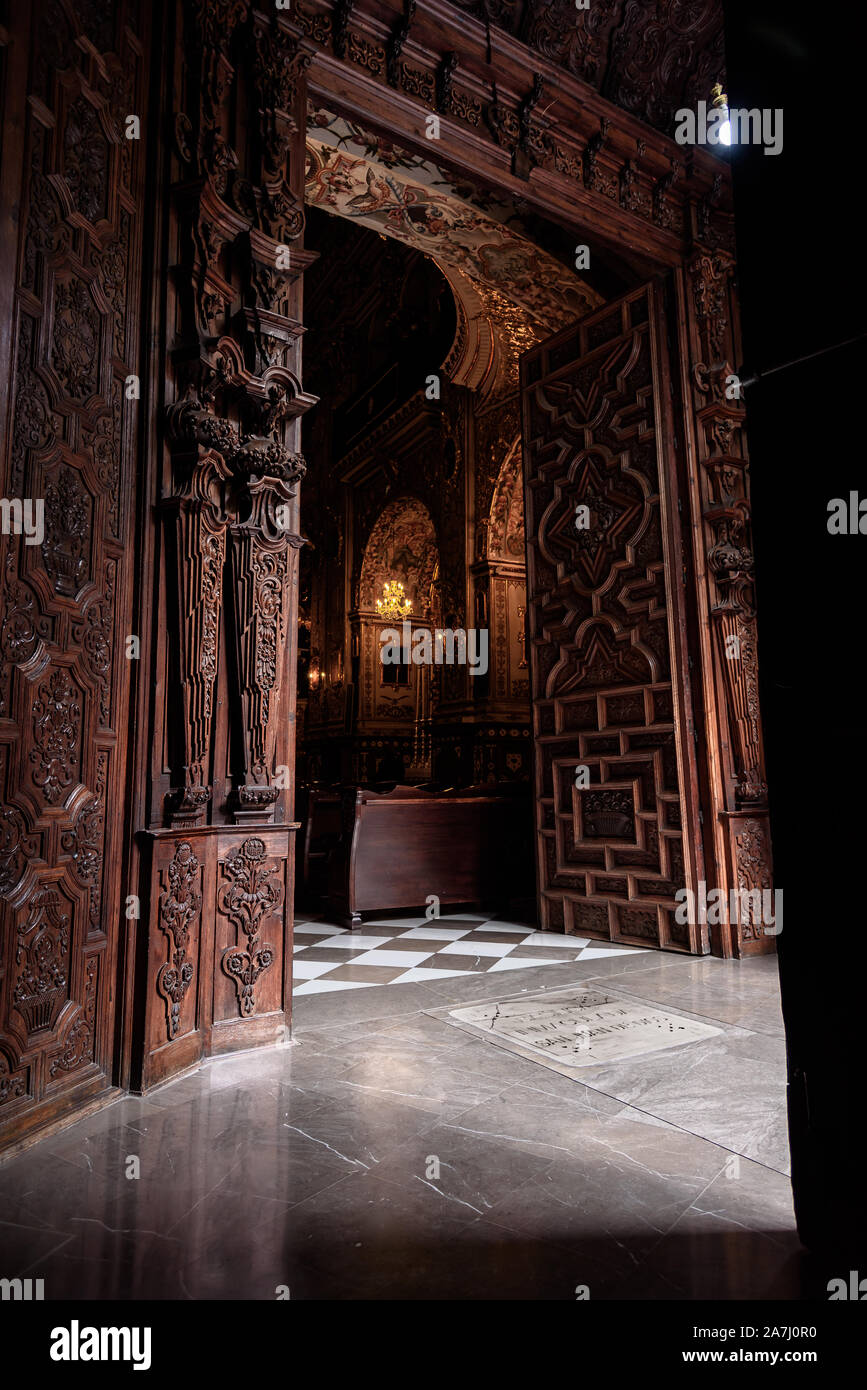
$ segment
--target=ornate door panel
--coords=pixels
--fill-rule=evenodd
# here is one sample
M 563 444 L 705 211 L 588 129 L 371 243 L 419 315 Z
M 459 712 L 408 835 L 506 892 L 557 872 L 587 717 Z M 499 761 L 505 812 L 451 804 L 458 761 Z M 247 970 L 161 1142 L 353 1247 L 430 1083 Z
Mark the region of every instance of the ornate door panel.
M 542 926 L 572 933 L 692 952 L 707 950 L 700 928 L 676 921 L 676 892 L 695 888 L 702 867 L 681 574 L 674 443 L 670 420 L 670 391 L 658 291 L 649 284 L 531 350 L 522 360 L 525 498 L 528 545 L 528 606 L 535 755 L 536 845 Z
M 129 114 L 143 119 L 147 8 L 122 0 L 90 0 L 74 5 L 44 0 L 33 6 L 15 6 L 6 72 L 2 190 L 0 312 L 14 373 L 0 388 L 0 415 L 6 427 L 0 470 L 0 495 L 5 501 L 0 558 L 0 1136 L 8 1143 L 105 1091 L 111 1086 L 118 942 L 124 919 L 123 832 L 132 596 L 136 411 L 144 164 L 141 139 L 127 138 Z

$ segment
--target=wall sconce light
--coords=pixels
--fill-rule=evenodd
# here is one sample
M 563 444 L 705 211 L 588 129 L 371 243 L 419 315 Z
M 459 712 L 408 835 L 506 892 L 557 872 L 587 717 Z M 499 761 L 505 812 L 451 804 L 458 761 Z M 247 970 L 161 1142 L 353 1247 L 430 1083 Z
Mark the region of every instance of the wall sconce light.
M 712 107 L 721 113 L 722 118 L 718 127 L 718 142 L 729 147 L 732 142 L 732 133 L 727 94 L 723 92 L 721 83 L 717 82 L 712 89 Z

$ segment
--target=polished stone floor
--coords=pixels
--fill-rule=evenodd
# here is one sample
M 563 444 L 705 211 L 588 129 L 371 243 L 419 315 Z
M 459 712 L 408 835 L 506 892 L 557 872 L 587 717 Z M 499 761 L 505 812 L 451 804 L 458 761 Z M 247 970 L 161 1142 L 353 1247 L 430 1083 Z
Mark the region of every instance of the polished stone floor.
M 774 957 L 732 962 L 637 951 L 499 973 L 461 975 L 300 997 L 296 1001 L 296 1043 L 216 1061 L 144 1098 L 123 1099 L 0 1166 L 0 1242 L 4 1275 L 44 1278 L 46 1298 L 274 1299 L 282 1285 L 293 1299 L 574 1299 L 584 1286 L 592 1299 L 798 1299 L 804 1271 L 792 1213 L 785 1134 L 783 1037 Z M 583 1069 L 578 1081 L 460 1030 L 442 1016 L 450 1006 L 590 983 L 720 1027 L 719 1035 L 661 1052 Z

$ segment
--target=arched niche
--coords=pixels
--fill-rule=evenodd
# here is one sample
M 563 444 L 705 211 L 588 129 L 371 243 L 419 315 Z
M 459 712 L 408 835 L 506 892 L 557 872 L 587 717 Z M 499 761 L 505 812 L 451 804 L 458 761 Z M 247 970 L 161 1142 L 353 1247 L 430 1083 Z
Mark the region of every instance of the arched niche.
M 511 719 L 527 720 L 529 712 L 529 673 L 527 652 L 525 532 L 521 440 L 519 435 L 508 446 L 501 462 L 488 511 L 479 528 L 477 560 L 473 567 L 476 623 L 489 629 L 490 653 L 490 677 L 485 694 L 489 713 Z M 522 752 L 516 775 L 528 773 L 528 764 Z
M 502 462 L 492 496 L 487 529 L 487 558 L 493 560 L 513 561 L 525 565 L 525 533 L 521 441 L 519 435 L 510 446 Z
M 382 595 L 385 582 L 398 579 L 403 585 L 406 596 L 412 604 L 412 615 L 415 620 L 427 617 L 434 602 L 434 581 L 437 574 L 439 553 L 435 528 L 428 510 L 420 499 L 412 497 L 396 498 L 386 506 L 373 526 L 364 551 L 359 584 L 359 610 L 364 614 L 376 614 L 376 602 Z

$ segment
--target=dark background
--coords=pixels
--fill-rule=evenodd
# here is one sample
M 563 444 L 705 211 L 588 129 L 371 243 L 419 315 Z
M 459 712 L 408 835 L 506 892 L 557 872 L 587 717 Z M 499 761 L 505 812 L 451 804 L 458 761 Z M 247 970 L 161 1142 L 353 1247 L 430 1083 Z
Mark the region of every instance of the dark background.
M 784 890 L 784 927 L 778 942 L 790 1068 L 790 1117 L 796 1209 L 802 1238 L 814 1249 L 828 1246 L 854 1253 L 867 1247 L 867 1187 L 864 1183 L 866 843 L 863 805 L 864 779 L 867 536 L 832 536 L 827 531 L 828 502 L 856 490 L 867 499 L 867 455 L 864 414 L 867 403 L 867 344 L 862 340 L 763 378 L 746 390 L 756 563 L 760 670 L 776 885 Z M 729 106 L 784 108 L 784 150 L 774 158 L 755 146 L 732 151 L 746 376 L 843 343 L 865 333 L 865 195 L 864 6 L 851 2 L 830 6 L 744 0 L 725 4 Z

